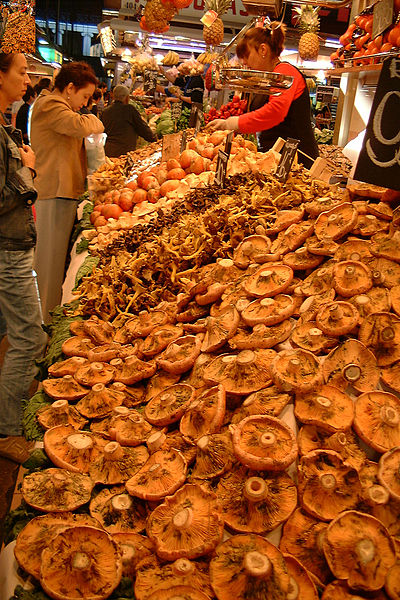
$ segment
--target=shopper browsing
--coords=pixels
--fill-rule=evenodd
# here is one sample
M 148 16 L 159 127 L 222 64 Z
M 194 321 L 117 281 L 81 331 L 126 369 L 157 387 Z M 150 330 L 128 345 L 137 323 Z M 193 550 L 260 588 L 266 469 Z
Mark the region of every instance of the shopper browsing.
M 273 146 L 278 137 L 285 138 L 289 137 L 301 140 L 298 148 L 306 155 L 299 152 L 298 160 L 306 166 L 310 167 L 314 159 L 318 157 L 318 148 L 311 124 L 311 114 L 309 93 L 304 77 L 298 69 L 289 63 L 281 62 L 279 58 L 284 47 L 285 33 L 285 26 L 279 22 L 271 22 L 265 27 L 256 27 L 249 30 L 238 44 L 236 52 L 239 59 L 250 69 L 279 73 L 292 76 L 293 80 L 291 87 L 285 90 L 278 96 L 258 96 L 247 114 L 212 121 L 207 127 L 207 131 L 224 130 L 233 130 L 242 133 L 258 133 L 259 150 L 265 152 Z
M 36 98 L 36 93 L 33 87 L 29 85 L 23 97 L 24 104 L 20 108 L 17 115 L 16 120 L 16 128 L 20 130 L 22 133 L 24 143 L 29 144 L 28 133 L 28 122 L 29 112 L 32 105 Z
M 101 118 L 104 124 L 104 129 L 107 136 L 105 147 L 105 152 L 108 157 L 118 157 L 136 149 L 137 139 L 140 136 L 149 142 L 155 141 L 156 137 L 146 122 L 143 120 L 138 111 L 133 105 L 129 104 L 129 90 L 126 86 L 118 85 L 113 89 L 113 103 L 103 111 Z
M 6 325 L 9 347 L 5 356 L 0 376 L 0 455 L 20 463 L 27 459 L 31 446 L 22 435 L 22 400 L 28 398 L 30 386 L 36 373 L 35 360 L 42 355 L 46 337 L 41 327 L 41 311 L 32 271 L 33 265 L 33 249 L 37 240 L 31 205 L 36 200 L 37 194 L 33 186 L 35 155 L 30 147 L 19 143 L 17 131 L 5 122 L 3 113 L 12 102 L 20 100 L 25 93 L 30 82 L 27 72 L 27 63 L 23 54 L 0 54 L 0 109 L 1 113 L 0 138 L 0 310 Z
M 31 142 L 36 155 L 36 160 L 38 201 L 36 206 L 38 238 L 35 261 L 44 318 L 46 322 L 50 319 L 49 314 L 61 301 L 67 254 L 70 238 L 76 215 L 78 199 L 85 189 L 86 167 L 86 158 L 84 146 L 84 138 L 89 135 L 103 132 L 103 126 L 100 120 L 92 114 L 80 115 L 79 110 L 86 104 L 94 92 L 97 81 L 95 74 L 87 64 L 74 62 L 63 66 L 56 77 L 54 90 L 39 97 L 33 105 L 31 124 Z

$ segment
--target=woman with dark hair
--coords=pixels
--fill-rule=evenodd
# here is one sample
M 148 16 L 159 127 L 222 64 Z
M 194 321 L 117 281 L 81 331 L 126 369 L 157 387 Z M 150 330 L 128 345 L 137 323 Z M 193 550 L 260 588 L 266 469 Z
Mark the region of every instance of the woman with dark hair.
M 36 155 L 37 178 L 35 182 L 38 193 L 37 212 L 38 241 L 35 258 L 35 262 L 44 318 L 47 323 L 49 319 L 49 312 L 61 302 L 62 288 L 69 242 L 76 215 L 78 203 L 77 199 L 85 191 L 86 161 L 84 138 L 89 135 L 103 132 L 103 124 L 94 114 L 79 114 L 80 110 L 94 93 L 97 82 L 95 74 L 87 63 L 70 63 L 62 67 L 55 79 L 55 87 L 53 92 L 44 91 L 34 104 L 32 111 L 31 128 L 31 142 Z
M 31 106 L 36 98 L 36 93 L 34 89 L 31 85 L 28 85 L 27 91 L 25 93 L 23 97 L 24 104 L 20 108 L 17 114 L 16 121 L 16 128 L 22 132 L 23 139 L 26 144 L 30 143 L 29 142 L 28 135 L 28 123 L 29 111 Z
M 286 138 L 290 137 L 300 140 L 298 159 L 305 166 L 310 167 L 314 159 L 318 157 L 318 148 L 311 124 L 311 114 L 309 93 L 304 77 L 298 69 L 289 63 L 280 61 L 280 56 L 284 47 L 285 33 L 285 26 L 279 22 L 271 22 L 265 27 L 256 27 L 249 30 L 238 44 L 236 52 L 239 59 L 250 69 L 279 73 L 292 76 L 293 80 L 291 87 L 285 90 L 278 96 L 258 95 L 252 104 L 248 113 L 240 116 L 214 120 L 208 125 L 207 130 L 212 131 L 222 129 L 238 131 L 242 133 L 258 133 L 258 139 L 259 149 L 264 152 L 271 148 L 278 137 Z
M 35 155 L 30 147 L 22 144 L 20 133 L 6 123 L 3 113 L 10 104 L 22 98 L 30 82 L 27 72 L 27 63 L 23 54 L 0 54 L 0 308 L 2 318 L 5 322 L 9 346 L 3 362 L 0 378 L 0 456 L 22 463 L 28 457 L 31 446 L 22 435 L 22 400 L 28 399 L 30 386 L 35 374 L 35 359 L 41 356 L 46 337 L 41 327 L 42 320 L 37 292 L 32 272 L 33 266 L 33 251 L 36 240 L 35 226 L 32 214 L 32 205 L 38 195 L 33 186 Z

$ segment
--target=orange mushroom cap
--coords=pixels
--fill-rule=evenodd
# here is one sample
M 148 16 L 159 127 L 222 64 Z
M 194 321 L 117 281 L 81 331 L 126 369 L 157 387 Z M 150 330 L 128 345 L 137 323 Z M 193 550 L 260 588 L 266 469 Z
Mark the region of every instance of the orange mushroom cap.
M 269 350 L 245 350 L 236 355 L 221 355 L 215 358 L 204 370 L 204 378 L 208 383 L 217 384 L 222 384 L 227 393 L 239 395 L 246 395 L 263 388 L 270 384 L 271 378 L 271 360 L 275 355 L 275 351 Z
M 56 468 L 50 468 L 40 471 L 31 473 L 25 476 L 22 485 L 22 494 L 25 501 L 38 510 L 46 512 L 59 512 L 72 511 L 87 503 L 90 499 L 94 483 L 87 475 Z
M 372 350 L 376 357 L 378 366 L 387 366 L 395 362 L 400 359 L 400 317 L 392 313 L 386 312 L 374 312 L 367 316 L 363 321 L 360 327 L 359 334 L 359 340 Z
M 109 415 L 116 406 L 121 406 L 124 401 L 124 394 L 120 391 L 107 387 L 102 383 L 96 383 L 90 391 L 86 390 L 88 393 L 77 403 L 76 407 L 80 414 L 88 418 L 100 418 Z
M 165 389 L 150 400 L 147 404 L 144 411 L 145 416 L 149 423 L 160 427 L 174 423 L 180 419 L 193 401 L 195 396 L 195 388 L 186 384 L 175 384 Z
M 278 353 L 272 363 L 271 369 L 273 381 L 285 391 L 291 391 L 304 392 L 314 388 L 322 382 L 322 374 L 318 358 L 310 352 L 300 349 L 284 350 Z
M 201 337 L 191 335 L 181 337 L 170 343 L 161 355 L 156 359 L 157 365 L 169 373 L 180 374 L 185 372 L 191 369 L 196 359 L 199 355 L 201 350 Z
M 77 356 L 82 357 L 87 359 L 89 350 L 93 349 L 97 345 L 92 342 L 91 338 L 86 337 L 74 336 L 69 338 L 62 343 L 62 351 L 64 355 L 72 357 Z
M 74 375 L 78 368 L 79 368 L 89 363 L 86 358 L 79 356 L 73 356 L 65 360 L 54 363 L 48 367 L 48 372 L 51 377 L 63 377 L 66 375 Z
M 66 375 L 60 378 L 46 379 L 42 382 L 43 388 L 46 394 L 55 400 L 65 399 L 69 401 L 74 401 L 78 400 L 86 395 L 88 390 L 82 386 L 70 375 Z
M 354 416 L 353 400 L 346 394 L 339 389 L 329 385 L 324 385 L 317 390 L 303 394 L 296 394 L 295 407 L 295 415 L 302 423 L 315 425 L 331 432 L 347 429 L 351 427 Z
M 87 424 L 88 420 L 81 416 L 74 406 L 69 405 L 67 400 L 58 400 L 49 405 L 43 406 L 37 411 L 36 416 L 39 423 L 45 430 L 60 425 L 70 425 L 76 429 L 81 429 Z
M 289 589 L 286 600 L 318 600 L 318 594 L 317 589 L 309 573 L 296 558 L 288 554 L 284 554 L 285 561 L 290 577 Z
M 154 330 L 144 339 L 141 351 L 146 358 L 151 358 L 163 351 L 169 344 L 183 335 L 183 327 L 170 324 L 166 324 L 161 327 Z
M 322 212 L 318 217 L 315 224 L 315 234 L 319 239 L 323 239 L 326 235 L 335 241 L 343 237 L 353 229 L 357 222 L 358 214 L 356 208 L 350 203 L 344 203 L 336 206 L 325 212 Z
M 243 321 L 248 325 L 253 327 L 255 325 L 261 323 L 268 326 L 277 324 L 292 316 L 295 309 L 295 304 L 293 299 L 290 295 L 279 294 L 273 298 L 264 298 L 253 301 L 242 311 L 241 316 Z
M 112 537 L 119 547 L 122 557 L 122 573 L 123 577 L 129 577 L 133 580 L 136 575 L 136 568 L 141 561 L 145 558 L 153 555 L 154 547 L 151 541 L 146 536 L 131 532 L 120 532 L 112 534 Z
M 118 442 L 113 441 L 108 443 L 104 446 L 103 452 L 91 465 L 89 469 L 89 474 L 92 480 L 96 483 L 101 483 L 107 485 L 113 485 L 123 483 L 135 474 L 145 463 L 149 459 L 149 454 L 145 446 L 138 446 L 134 448 L 125 447 L 121 447 Z
M 400 447 L 396 447 L 383 454 L 380 459 L 379 464 L 378 478 L 380 482 L 388 491 L 391 497 L 400 502 Z
M 47 430 L 44 435 L 44 448 L 46 453 L 54 465 L 75 472 L 88 473 L 91 462 L 98 457 L 106 443 L 101 437 L 89 432 L 78 431 L 69 425 L 60 425 Z
M 288 393 L 283 393 L 275 386 L 271 386 L 258 391 L 251 394 L 243 401 L 242 405 L 235 410 L 231 420 L 231 424 L 235 424 L 247 417 L 253 415 L 268 415 L 278 417 L 287 404 L 291 401 L 291 397 Z
M 335 265 L 333 270 L 334 278 L 333 282 L 336 292 L 342 296 L 347 298 L 362 293 L 367 292 L 372 286 L 371 270 L 363 263 L 359 261 L 341 261 Z
M 233 260 L 236 266 L 243 269 L 247 269 L 251 263 L 264 263 L 265 254 L 269 253 L 271 242 L 268 237 L 261 235 L 252 235 L 243 239 L 235 249 L 233 256 Z
M 91 501 L 89 507 L 91 516 L 99 522 L 101 526 L 111 534 L 125 532 L 140 533 L 145 529 L 148 510 L 146 504 L 140 499 L 131 497 L 126 491 L 123 485 L 102 489 Z
M 356 400 L 355 407 L 354 428 L 356 432 L 364 442 L 379 452 L 384 453 L 392 448 L 400 445 L 400 401 L 398 397 L 390 393 L 378 391 L 363 393 Z
M 363 344 L 357 340 L 352 339 L 348 339 L 331 351 L 325 359 L 322 365 L 322 371 L 326 383 L 333 385 L 341 389 L 345 389 L 350 385 L 360 392 L 366 392 L 374 388 L 378 385 L 380 373 L 374 354 Z
M 270 297 L 282 293 L 290 284 L 293 278 L 293 270 L 289 267 L 285 265 L 273 264 L 275 265 L 264 265 L 261 267 L 245 281 L 244 286 L 245 291 L 252 296 L 263 297 Z
M 114 378 L 115 370 L 111 365 L 100 362 L 92 362 L 87 365 L 84 365 L 78 368 L 74 376 L 78 383 L 85 386 L 90 387 L 98 383 L 101 383 L 105 385 L 109 384 Z
M 181 419 L 179 427 L 181 434 L 190 441 L 197 440 L 204 435 L 218 432 L 222 425 L 225 413 L 226 403 L 226 396 L 224 386 L 220 385 L 212 387 L 203 392 L 197 399 L 192 402 Z
M 133 496 L 152 501 L 159 500 L 170 494 L 173 494 L 184 482 L 186 478 L 187 468 L 187 464 L 181 453 L 171 448 L 167 450 L 162 449 L 152 454 L 145 464 L 126 482 L 126 490 Z

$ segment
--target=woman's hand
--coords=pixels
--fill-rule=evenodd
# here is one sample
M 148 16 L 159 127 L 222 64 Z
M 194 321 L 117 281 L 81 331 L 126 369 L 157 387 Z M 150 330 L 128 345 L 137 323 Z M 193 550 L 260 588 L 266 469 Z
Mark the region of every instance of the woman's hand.
M 35 165 L 36 157 L 34 152 L 31 147 L 27 145 L 23 145 L 22 148 L 18 148 L 20 153 L 23 166 L 27 167 L 31 169 L 34 169 Z
M 238 126 L 239 118 L 234 116 L 226 119 L 216 119 L 210 122 L 205 128 L 205 132 L 213 132 L 219 130 L 227 130 L 234 131 L 238 130 Z

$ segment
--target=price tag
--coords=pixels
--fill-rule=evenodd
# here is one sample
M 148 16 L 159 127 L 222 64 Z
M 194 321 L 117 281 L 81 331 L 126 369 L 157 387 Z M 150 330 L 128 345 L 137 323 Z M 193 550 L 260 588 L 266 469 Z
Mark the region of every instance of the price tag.
M 157 72 L 155 71 L 147 70 L 144 74 L 144 82 L 143 86 L 145 94 L 148 95 L 154 95 L 154 97 L 156 92 L 157 78 Z
M 234 132 L 232 131 L 227 135 L 226 139 L 225 148 L 225 154 L 226 152 L 229 156 L 231 152 L 232 143 L 234 135 Z
M 384 60 L 377 86 L 362 147 L 359 156 L 354 175 L 354 179 L 400 191 L 400 121 L 398 117 L 400 113 L 400 58 L 390 57 Z
M 179 153 L 181 133 L 173 133 L 171 134 L 167 134 L 163 136 L 162 141 L 162 162 L 165 162 L 172 158 L 178 157 Z
M 187 140 L 187 132 L 185 129 L 182 133 L 181 139 L 180 150 L 181 154 L 186 148 Z
M 218 13 L 216 11 L 212 10 L 208 10 L 203 16 L 200 20 L 205 26 L 209 27 L 215 22 L 218 17 Z
M 182 104 L 181 102 L 172 102 L 170 103 L 171 107 L 171 117 L 173 121 L 177 121 L 179 118 L 181 114 Z
M 373 18 L 372 39 L 378 36 L 386 30 L 392 24 L 393 20 L 393 7 L 394 3 L 393 0 L 380 0 L 373 6 Z
M 219 185 L 217 186 L 223 187 L 225 183 L 226 177 L 227 166 L 229 158 L 229 154 L 221 150 L 218 151 L 218 156 L 215 175 L 214 180 L 214 184 Z
M 281 158 L 275 174 L 276 178 L 283 183 L 287 180 L 293 161 L 295 157 L 300 140 L 292 139 L 294 138 L 288 138 L 281 152 Z
M 202 109 L 202 104 L 193 102 L 191 106 L 191 112 L 189 117 L 188 128 L 192 128 L 194 127 L 196 131 L 196 134 L 200 129 L 201 125 Z
M 325 182 L 330 184 L 331 179 L 335 174 L 324 158 L 318 157 L 314 162 L 310 169 L 310 175 L 311 179 L 317 179 Z

